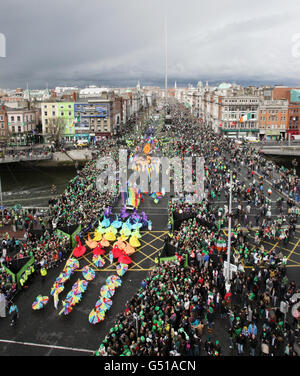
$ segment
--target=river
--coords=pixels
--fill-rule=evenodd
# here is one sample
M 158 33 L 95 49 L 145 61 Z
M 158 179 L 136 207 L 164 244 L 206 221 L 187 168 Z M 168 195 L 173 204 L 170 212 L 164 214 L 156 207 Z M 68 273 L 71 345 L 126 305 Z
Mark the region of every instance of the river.
M 9 207 L 18 204 L 20 204 L 25 207 L 37 206 L 40 207 L 48 206 L 48 202 L 51 197 L 51 188 L 53 184 L 56 185 L 58 193 L 62 193 L 65 189 L 68 183 L 76 174 L 76 170 L 74 166 L 48 167 L 38 167 L 33 164 L 27 163 L 9 163 L 0 165 L 0 171 L 3 199 L 3 205 Z

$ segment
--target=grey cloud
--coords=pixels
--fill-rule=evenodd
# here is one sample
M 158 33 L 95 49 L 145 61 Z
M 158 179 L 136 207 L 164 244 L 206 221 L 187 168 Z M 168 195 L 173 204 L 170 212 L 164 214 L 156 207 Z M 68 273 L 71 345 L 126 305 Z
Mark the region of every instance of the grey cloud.
M 0 23 L 0 32 L 5 34 L 7 41 L 7 58 L 0 58 L 0 87 L 8 87 L 25 86 L 28 81 L 31 87 L 44 87 L 47 81 L 51 87 L 59 83 L 83 85 L 87 83 L 96 82 L 136 81 L 140 79 L 163 83 L 164 69 L 164 15 L 167 14 L 168 26 L 168 66 L 170 79 L 190 79 L 196 81 L 200 79 L 219 80 L 233 78 L 243 80 L 296 80 L 300 73 L 300 62 L 292 56 L 291 36 L 300 32 L 298 24 L 299 4 L 297 0 L 289 0 L 289 7 L 284 7 L 281 0 L 253 1 L 247 5 L 238 0 L 227 0 L 214 2 L 167 0 L 163 1 L 157 0 L 109 0 L 69 0 L 45 2 L 38 0 L 11 0 L 1 4 Z

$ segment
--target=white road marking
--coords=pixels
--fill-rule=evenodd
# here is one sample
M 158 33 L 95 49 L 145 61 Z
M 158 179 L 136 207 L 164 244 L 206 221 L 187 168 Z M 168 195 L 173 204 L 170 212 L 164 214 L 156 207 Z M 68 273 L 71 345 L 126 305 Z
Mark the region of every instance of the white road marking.
M 42 344 L 38 344 L 34 343 L 17 341 L 7 340 L 0 339 L 0 342 L 5 343 L 18 344 L 28 346 L 38 347 L 42 347 L 54 349 L 65 350 L 80 352 L 85 352 L 92 353 L 95 351 L 93 350 L 83 349 L 73 348 L 62 346 L 50 345 Z

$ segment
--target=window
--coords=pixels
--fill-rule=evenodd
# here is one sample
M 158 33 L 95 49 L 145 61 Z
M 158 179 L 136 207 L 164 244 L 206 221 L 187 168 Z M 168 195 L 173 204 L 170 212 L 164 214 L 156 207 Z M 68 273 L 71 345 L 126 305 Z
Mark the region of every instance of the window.
M 70 115 L 68 116 L 72 116 L 72 112 L 67 113 Z
M 15 133 L 15 126 L 12 126 L 12 132 Z
M 48 114 L 46 110 L 44 113 L 44 116 L 47 116 Z
M 21 126 L 18 126 L 18 132 L 21 132 Z
M 55 116 L 55 112 L 53 110 L 52 115 L 53 116 Z
M 14 119 L 14 116 L 11 116 L 11 120 L 13 123 Z

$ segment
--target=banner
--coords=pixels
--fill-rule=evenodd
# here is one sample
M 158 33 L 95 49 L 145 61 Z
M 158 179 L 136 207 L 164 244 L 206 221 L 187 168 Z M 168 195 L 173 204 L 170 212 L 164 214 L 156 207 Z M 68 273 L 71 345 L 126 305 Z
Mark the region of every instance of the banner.
M 28 271 L 27 275 L 26 276 L 26 281 L 28 277 L 28 276 L 33 273 L 34 269 L 32 269 L 28 270 L 30 266 L 32 266 L 33 265 L 35 261 L 34 257 L 31 257 L 26 263 L 19 271 L 16 275 L 16 280 L 18 288 L 20 285 L 20 281 L 23 276 L 24 278 L 23 274 L 26 275 L 24 274 Z
M 61 240 L 64 238 L 62 237 L 67 237 L 69 241 L 71 237 L 71 235 L 61 230 L 57 229 L 56 232 L 56 234 L 59 238 Z

